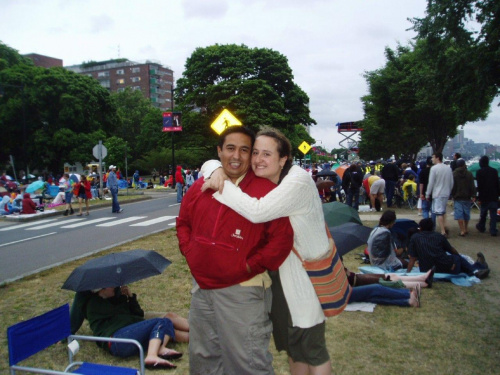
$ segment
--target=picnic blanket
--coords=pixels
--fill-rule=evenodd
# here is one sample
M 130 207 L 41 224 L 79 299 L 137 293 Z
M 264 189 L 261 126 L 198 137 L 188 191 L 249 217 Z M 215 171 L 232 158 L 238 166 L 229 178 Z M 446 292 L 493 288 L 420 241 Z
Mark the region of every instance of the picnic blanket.
M 467 274 L 463 273 L 456 275 L 444 273 L 434 273 L 434 280 L 449 281 L 456 285 L 461 286 L 469 287 L 473 285 L 481 282 L 477 277 L 473 276 L 468 276 Z M 359 269 L 361 273 L 370 274 L 376 274 L 387 273 L 382 269 L 375 266 L 360 266 Z M 404 269 L 399 270 L 391 273 L 396 273 L 402 276 L 413 276 L 423 274 L 419 271 L 418 267 L 414 267 L 410 273 L 409 273 Z

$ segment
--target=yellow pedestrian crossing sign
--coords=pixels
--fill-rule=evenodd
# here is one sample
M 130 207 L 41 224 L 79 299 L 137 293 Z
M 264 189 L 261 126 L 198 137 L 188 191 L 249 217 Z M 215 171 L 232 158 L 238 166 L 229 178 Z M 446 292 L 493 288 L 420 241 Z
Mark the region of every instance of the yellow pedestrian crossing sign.
M 217 134 L 221 134 L 227 127 L 232 126 L 241 126 L 242 124 L 231 112 L 226 109 L 224 109 L 221 113 L 211 125 L 211 127 Z
M 305 142 L 302 142 L 300 146 L 297 148 L 305 155 L 311 148 L 311 147 L 308 143 L 304 141 Z

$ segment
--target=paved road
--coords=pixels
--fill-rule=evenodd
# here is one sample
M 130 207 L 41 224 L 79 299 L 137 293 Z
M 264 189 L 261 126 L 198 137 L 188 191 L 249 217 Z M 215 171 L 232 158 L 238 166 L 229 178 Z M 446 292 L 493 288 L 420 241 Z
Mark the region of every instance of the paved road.
M 176 203 L 176 193 L 169 193 L 159 197 L 148 200 L 122 205 L 124 212 L 120 214 L 111 214 L 111 207 L 102 208 L 90 211 L 90 215 L 81 217 L 71 216 L 56 216 L 25 223 L 10 223 L 1 222 L 0 227 L 0 285 L 85 256 L 173 227 L 180 205 Z

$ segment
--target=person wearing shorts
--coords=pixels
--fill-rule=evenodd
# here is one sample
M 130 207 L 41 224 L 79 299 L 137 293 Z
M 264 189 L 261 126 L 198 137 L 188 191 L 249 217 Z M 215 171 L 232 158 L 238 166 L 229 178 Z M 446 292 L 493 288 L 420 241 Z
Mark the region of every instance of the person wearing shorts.
M 384 196 L 383 196 L 385 189 L 385 180 L 377 175 L 368 178 L 368 182 L 370 187 L 370 200 L 372 208 L 376 208 L 377 212 L 382 210 L 382 205 Z M 377 199 L 380 204 L 380 210 L 375 204 Z M 377 174 L 378 170 L 376 173 Z
M 468 234 L 468 225 L 470 218 L 470 214 L 471 202 L 476 198 L 476 190 L 474 182 L 474 178 L 471 172 L 466 169 L 465 159 L 459 158 L 456 162 L 456 169 L 453 171 L 454 185 L 451 193 L 454 201 L 454 219 L 458 221 L 460 231 L 459 235 L 463 237 Z
M 432 154 L 432 162 L 434 165 L 430 170 L 428 186 L 425 195 L 428 200 L 432 195 L 432 213 L 436 216 L 436 220 L 439 225 L 442 234 L 448 237 L 448 229 L 446 226 L 446 211 L 447 203 L 451 193 L 454 184 L 452 171 L 450 167 L 442 162 L 443 155 L 439 152 Z

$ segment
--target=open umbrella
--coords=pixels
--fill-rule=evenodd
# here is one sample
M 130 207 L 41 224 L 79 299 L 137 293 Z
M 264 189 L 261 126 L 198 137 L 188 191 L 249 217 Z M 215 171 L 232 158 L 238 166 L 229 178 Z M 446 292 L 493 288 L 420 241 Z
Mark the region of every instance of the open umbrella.
M 44 181 L 37 180 L 27 186 L 26 191 L 28 193 L 32 193 L 36 191 L 37 190 L 42 189 L 45 183 Z
M 333 186 L 335 185 L 335 182 L 328 180 L 320 180 L 316 182 L 316 186 L 318 190 L 328 190 Z
M 71 174 L 70 177 L 70 181 L 71 179 L 74 183 L 78 183 L 80 180 L 80 175 L 78 174 Z
M 338 253 L 341 257 L 346 254 L 352 250 L 362 245 L 366 244 L 372 229 L 363 225 L 351 222 L 350 222 L 333 227 L 329 227 L 329 230 L 333 238 L 337 248 Z
M 335 171 L 342 179 L 344 174 L 344 173 L 349 167 L 349 165 L 343 165 L 339 166 L 339 167 L 335 169 Z
M 80 266 L 74 269 L 61 288 L 71 290 L 78 292 L 110 287 L 115 287 L 129 284 L 136 281 L 152 276 L 161 274 L 164 270 L 171 262 L 153 250 L 148 250 L 137 249 L 118 253 L 112 253 L 98 258 L 92 259 Z
M 467 169 L 473 174 L 474 178 L 476 177 L 476 173 L 480 168 L 479 163 L 473 163 L 475 164 L 471 164 Z M 499 173 L 500 175 L 500 162 L 494 161 L 489 161 L 489 166 L 497 170 Z
M 361 225 L 362 223 L 358 213 L 355 209 L 345 204 L 336 201 L 322 204 L 324 216 L 328 227 L 333 227 L 349 222 L 353 222 Z
M 317 173 L 317 176 L 320 177 L 333 176 L 337 176 L 337 173 L 329 169 L 322 169 L 321 171 Z

